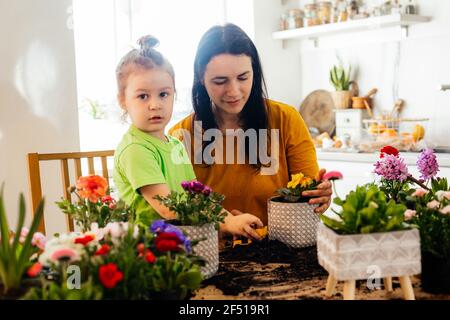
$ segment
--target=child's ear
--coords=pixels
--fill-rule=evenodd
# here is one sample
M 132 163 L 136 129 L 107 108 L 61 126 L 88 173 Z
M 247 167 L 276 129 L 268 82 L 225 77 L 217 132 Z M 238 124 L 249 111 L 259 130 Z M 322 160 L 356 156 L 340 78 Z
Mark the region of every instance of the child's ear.
M 121 108 L 124 110 L 126 110 L 125 101 L 125 100 L 124 96 L 119 93 L 117 95 L 117 99 Z

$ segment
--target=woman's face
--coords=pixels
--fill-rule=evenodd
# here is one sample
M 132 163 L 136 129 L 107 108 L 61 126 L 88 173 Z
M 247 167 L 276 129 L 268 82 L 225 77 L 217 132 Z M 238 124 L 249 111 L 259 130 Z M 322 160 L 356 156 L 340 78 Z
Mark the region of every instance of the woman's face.
M 229 115 L 235 115 L 239 114 L 248 100 L 251 92 L 253 80 L 253 72 L 251 58 L 246 55 L 221 54 L 213 57 L 206 67 L 203 80 L 208 94 L 210 98 L 217 108 L 217 111 Z

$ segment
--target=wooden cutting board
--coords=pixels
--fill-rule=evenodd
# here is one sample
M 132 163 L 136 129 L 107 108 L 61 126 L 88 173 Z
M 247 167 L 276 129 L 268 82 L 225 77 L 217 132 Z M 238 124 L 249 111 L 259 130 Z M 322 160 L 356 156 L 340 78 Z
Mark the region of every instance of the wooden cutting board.
M 308 128 L 313 127 L 317 128 L 321 133 L 326 132 L 331 136 L 332 136 L 336 126 L 335 121 L 334 107 L 334 103 L 330 93 L 325 90 L 315 90 L 308 95 L 301 104 L 300 108 L 300 112 Z

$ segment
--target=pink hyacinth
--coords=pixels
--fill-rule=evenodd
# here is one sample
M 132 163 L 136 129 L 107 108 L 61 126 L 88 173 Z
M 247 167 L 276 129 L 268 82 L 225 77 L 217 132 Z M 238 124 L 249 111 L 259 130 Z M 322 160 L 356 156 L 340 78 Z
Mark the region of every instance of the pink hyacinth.
M 414 197 L 422 197 L 428 193 L 428 191 L 424 189 L 418 189 L 411 195 Z
M 404 212 L 404 217 L 405 221 L 407 221 L 411 220 L 415 215 L 416 217 L 416 212 L 415 210 L 411 210 L 409 209 Z
M 374 172 L 382 177 L 387 180 L 396 180 L 402 182 L 406 180 L 409 176 L 407 167 L 402 158 L 392 155 L 387 154 L 381 159 L 374 164 L 375 168 Z
M 323 180 L 336 180 L 343 179 L 343 176 L 341 172 L 337 171 L 332 171 L 325 173 L 323 176 Z
M 425 149 L 420 154 L 416 163 L 419 171 L 420 171 L 421 175 L 421 179 L 426 180 L 430 179 L 436 176 L 438 171 L 439 171 L 439 166 L 437 162 L 436 155 L 435 155 L 433 150 L 431 149 Z

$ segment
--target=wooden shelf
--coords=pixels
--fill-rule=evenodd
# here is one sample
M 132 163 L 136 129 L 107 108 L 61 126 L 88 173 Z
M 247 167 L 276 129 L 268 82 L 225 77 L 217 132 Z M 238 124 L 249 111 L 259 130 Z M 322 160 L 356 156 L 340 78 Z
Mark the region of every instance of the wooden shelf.
M 279 40 L 298 39 L 312 39 L 324 36 L 334 35 L 344 33 L 355 32 L 369 30 L 374 30 L 382 28 L 393 27 L 399 26 L 403 28 L 407 28 L 412 25 L 431 21 L 431 17 L 428 17 L 416 15 L 392 14 L 393 15 L 388 15 L 348 21 L 344 22 L 321 25 L 301 28 L 275 32 L 272 35 L 273 39 Z

